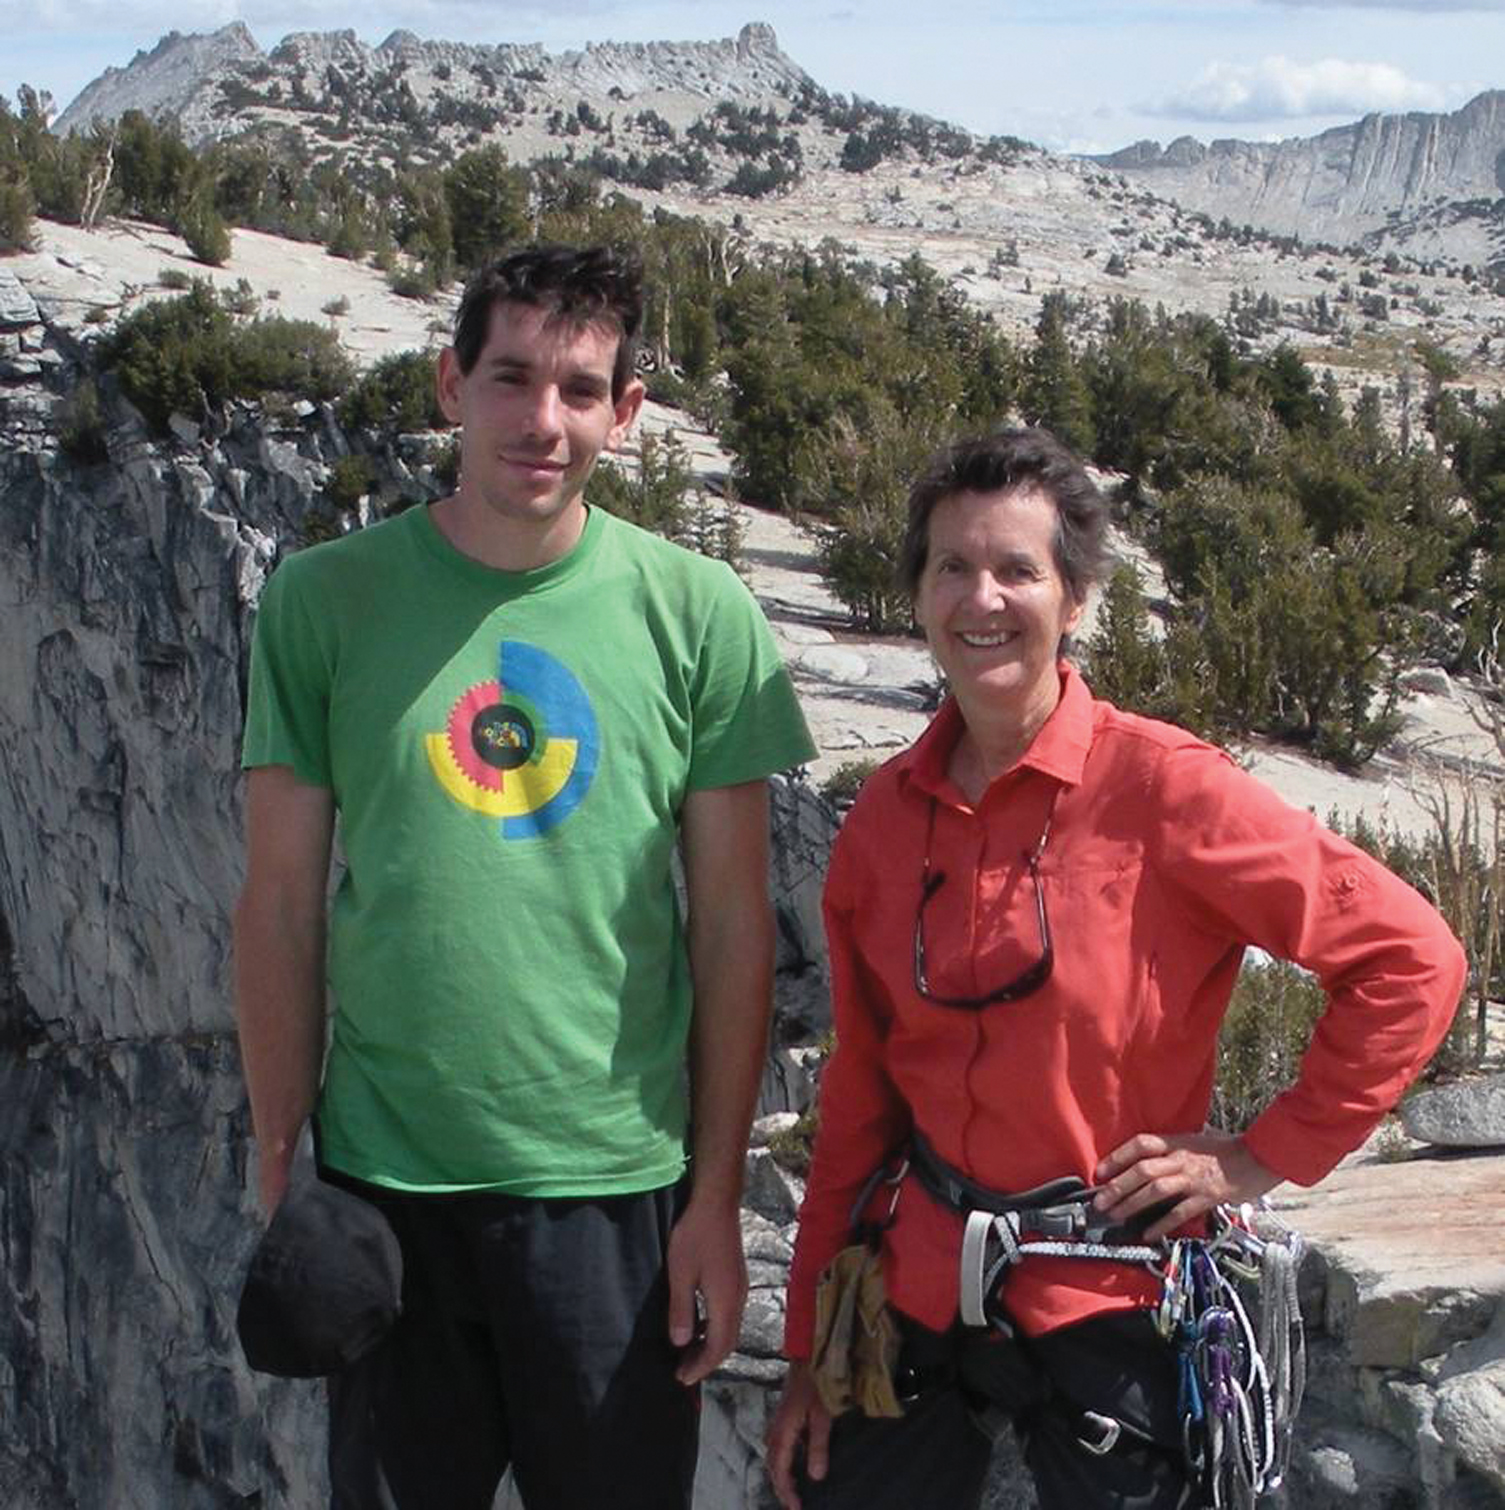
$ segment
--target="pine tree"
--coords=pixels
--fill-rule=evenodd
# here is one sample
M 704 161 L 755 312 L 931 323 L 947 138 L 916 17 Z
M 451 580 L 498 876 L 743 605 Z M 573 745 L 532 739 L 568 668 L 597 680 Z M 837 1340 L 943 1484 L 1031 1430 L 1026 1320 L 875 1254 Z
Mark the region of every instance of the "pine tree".
M 1028 418 L 1050 430 L 1061 441 L 1085 456 L 1092 453 L 1095 437 L 1090 394 L 1071 348 L 1068 335 L 1068 303 L 1065 294 L 1054 292 L 1045 296 L 1036 329 L 1036 343 L 1027 360 L 1022 399 Z

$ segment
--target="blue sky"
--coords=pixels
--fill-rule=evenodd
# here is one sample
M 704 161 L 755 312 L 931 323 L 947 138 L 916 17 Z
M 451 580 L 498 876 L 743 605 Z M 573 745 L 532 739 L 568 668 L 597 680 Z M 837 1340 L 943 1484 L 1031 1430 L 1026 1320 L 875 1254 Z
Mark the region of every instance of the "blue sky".
M 540 42 L 554 52 L 593 40 L 691 40 L 731 36 L 749 19 L 771 22 L 785 51 L 828 89 L 924 111 L 981 132 L 1012 133 L 1060 150 L 1107 151 L 1146 136 L 1166 142 L 1180 135 L 1266 139 L 1310 134 L 1373 111 L 1452 110 L 1485 88 L 1505 88 L 1505 0 L 1067 0 L 921 5 L 905 0 L 556 0 L 521 0 L 503 7 L 486 0 L 204 0 L 190 8 L 175 0 L 0 0 L 0 93 L 13 101 L 22 81 L 51 90 L 61 107 L 108 65 L 122 66 L 170 29 L 208 31 L 239 18 L 268 49 L 289 31 L 349 28 L 373 44 L 399 26 L 429 38 L 484 42 Z

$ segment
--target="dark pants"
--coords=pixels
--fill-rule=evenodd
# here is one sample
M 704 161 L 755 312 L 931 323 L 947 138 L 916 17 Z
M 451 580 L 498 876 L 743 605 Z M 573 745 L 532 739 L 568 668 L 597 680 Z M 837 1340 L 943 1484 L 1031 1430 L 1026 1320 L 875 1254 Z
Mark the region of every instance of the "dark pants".
M 528 1510 L 585 1510 L 608 1505 L 626 1510 L 688 1510 L 698 1434 L 698 1392 L 676 1382 L 677 1353 L 668 1340 L 665 1252 L 682 1194 L 674 1187 L 641 1195 L 569 1200 L 526 1199 L 492 1194 L 402 1195 L 328 1175 L 381 1207 L 398 1238 L 404 1258 L 403 1313 L 393 1332 L 369 1355 L 329 1384 L 332 1510 L 488 1510 L 509 1465 Z
M 938 1335 L 900 1317 L 904 1340 L 896 1381 L 901 1393 L 916 1391 L 902 1419 L 881 1420 L 848 1413 L 833 1425 L 829 1473 L 823 1482 L 802 1484 L 804 1510 L 970 1510 L 981 1502 L 991 1451 L 988 1418 L 1008 1417 L 1018 1429 L 1042 1510 L 1182 1510 L 1194 1503 L 1181 1454 L 1175 1357 L 1156 1332 L 1146 1312 L 1108 1314 L 1029 1342 L 959 1327 Z M 1118 1420 L 1149 1439 L 1099 1456 L 1089 1451 L 1078 1437 L 1082 1409 Z

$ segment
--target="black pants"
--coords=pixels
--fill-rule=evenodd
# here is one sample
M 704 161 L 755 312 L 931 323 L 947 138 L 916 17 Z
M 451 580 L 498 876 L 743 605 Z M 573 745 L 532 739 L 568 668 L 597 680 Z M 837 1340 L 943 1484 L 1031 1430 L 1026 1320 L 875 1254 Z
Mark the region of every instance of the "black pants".
M 403 1313 L 392 1333 L 366 1358 L 329 1382 L 332 1510 L 487 1510 L 509 1465 L 528 1510 L 688 1510 L 698 1436 L 698 1391 L 681 1386 L 673 1375 L 679 1356 L 668 1340 L 665 1252 L 682 1194 L 674 1187 L 641 1195 L 572 1200 L 525 1199 L 491 1194 L 402 1195 L 328 1175 L 381 1207 L 398 1237 L 404 1257 Z
M 824 1482 L 801 1484 L 804 1510 L 972 1510 L 982 1498 L 992 1445 L 987 1418 L 1006 1415 L 1019 1432 L 1042 1510 L 1183 1510 L 1194 1503 L 1181 1454 L 1175 1359 L 1145 1312 L 1107 1314 L 1028 1342 L 960 1327 L 939 1335 L 900 1317 L 904 1339 L 897 1380 L 901 1393 L 916 1391 L 902 1419 L 878 1420 L 848 1413 L 833 1425 L 829 1471 Z M 1148 1440 L 1096 1456 L 1077 1437 L 1080 1410 L 1094 1411 L 1127 1424 Z

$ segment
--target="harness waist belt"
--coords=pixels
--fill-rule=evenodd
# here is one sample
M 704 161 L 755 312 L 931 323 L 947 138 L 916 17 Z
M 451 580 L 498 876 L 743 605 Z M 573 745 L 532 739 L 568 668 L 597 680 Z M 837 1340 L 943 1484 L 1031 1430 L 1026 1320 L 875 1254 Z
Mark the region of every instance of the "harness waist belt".
M 997 1192 L 979 1184 L 943 1160 L 917 1128 L 912 1131 L 909 1152 L 910 1169 L 924 1189 L 937 1201 L 964 1216 L 977 1211 L 1008 1218 L 1018 1237 L 1108 1245 L 1141 1243 L 1143 1232 L 1175 1203 L 1164 1202 L 1122 1223 L 1107 1223 L 1091 1204 L 1100 1187 L 1089 1186 L 1074 1176 L 1065 1176 L 1019 1193 Z

